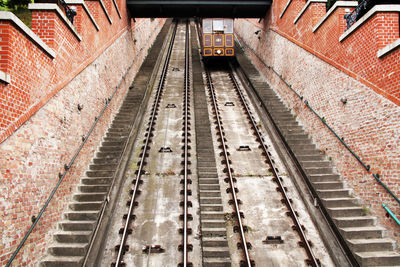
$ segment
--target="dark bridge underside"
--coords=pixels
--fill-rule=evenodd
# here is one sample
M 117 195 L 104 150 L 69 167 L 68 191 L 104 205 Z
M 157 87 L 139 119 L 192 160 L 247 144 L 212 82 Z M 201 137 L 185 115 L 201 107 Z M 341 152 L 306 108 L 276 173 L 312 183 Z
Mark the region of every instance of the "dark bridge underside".
M 158 0 L 139 1 L 137 0 L 127 0 L 127 4 L 132 16 L 137 18 L 144 17 L 204 17 L 209 18 L 216 17 L 220 18 L 224 17 L 229 18 L 264 18 L 272 2 L 272 0 L 261 1 L 231 0 L 208 1 L 192 0 L 182 1 L 164 0 L 166 1 Z

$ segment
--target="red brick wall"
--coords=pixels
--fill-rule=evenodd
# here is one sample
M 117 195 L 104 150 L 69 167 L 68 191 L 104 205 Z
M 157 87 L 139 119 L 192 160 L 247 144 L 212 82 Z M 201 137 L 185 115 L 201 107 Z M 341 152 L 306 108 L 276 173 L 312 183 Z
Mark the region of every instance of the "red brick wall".
M 4 266 L 31 224 L 31 216 L 36 216 L 58 180 L 58 173 L 63 171 L 64 164 L 69 162 L 81 143 L 81 136 L 86 135 L 95 118 L 104 106 L 104 99 L 109 97 L 130 65 L 135 62 L 101 120 L 60 187 L 42 218 L 15 261 L 14 266 L 36 265 L 45 252 L 46 248 L 51 240 L 51 231 L 55 229 L 76 185 L 84 173 L 112 118 L 164 21 L 164 19 L 137 19 L 136 24 L 129 18 L 125 5 L 119 6 L 122 16 L 121 20 L 114 9 L 111 13 L 112 25 L 97 1 L 85 1 L 94 15 L 99 31 L 79 4 L 78 15 L 74 21 L 82 41 L 78 39 L 54 11 L 33 11 L 32 31 L 53 48 L 56 56 L 53 58 L 17 26 L 9 21 L 0 21 L 1 40 L 0 69 L 11 76 L 10 84 L 0 83 L 0 265 Z M 78 111 L 77 104 L 83 104 L 83 111 Z
M 374 180 L 371 173 L 379 173 L 384 183 L 400 198 L 400 160 L 400 49 L 394 50 L 382 58 L 377 57 L 377 51 L 399 38 L 399 14 L 394 12 L 378 12 L 340 43 L 339 38 L 344 32 L 346 26 L 344 18 L 345 8 L 340 6 L 315 32 L 311 31 L 316 24 L 315 16 L 321 18 L 325 12 L 321 9 L 321 3 L 312 3 L 298 21 L 293 23 L 299 12 L 299 6 L 295 5 L 289 7 L 281 20 L 279 16 L 283 0 L 276 0 L 266 17 L 261 23 L 252 19 L 236 20 L 234 29 L 245 45 L 246 51 L 259 69 L 263 72 L 267 80 L 292 110 L 320 149 L 331 159 L 336 169 L 353 189 L 354 195 L 363 198 L 363 205 L 370 207 L 381 223 L 389 229 L 391 236 L 400 241 L 398 226 L 391 218 L 387 218 L 381 204 L 389 206 L 395 214 L 400 214 L 400 205 Z M 293 87 L 308 102 L 347 143 L 360 157 L 365 163 L 371 165 L 371 172 L 367 172 L 361 165 L 288 87 L 269 69 L 261 61 L 268 65 L 273 66 Z M 260 39 L 253 33 L 259 29 L 263 30 Z M 341 103 L 340 98 L 347 98 L 347 104 Z

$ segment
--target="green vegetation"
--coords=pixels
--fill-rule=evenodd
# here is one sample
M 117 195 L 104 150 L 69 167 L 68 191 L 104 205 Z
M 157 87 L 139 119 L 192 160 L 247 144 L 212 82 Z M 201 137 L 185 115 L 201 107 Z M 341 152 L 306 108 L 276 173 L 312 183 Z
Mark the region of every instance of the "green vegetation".
M 0 0 L 0 11 L 9 11 L 13 13 L 31 29 L 32 17 L 31 13 L 28 9 L 28 4 L 34 2 L 31 0 Z
M 363 215 L 365 216 L 370 214 L 371 212 L 370 208 L 366 206 L 363 206 L 362 211 Z

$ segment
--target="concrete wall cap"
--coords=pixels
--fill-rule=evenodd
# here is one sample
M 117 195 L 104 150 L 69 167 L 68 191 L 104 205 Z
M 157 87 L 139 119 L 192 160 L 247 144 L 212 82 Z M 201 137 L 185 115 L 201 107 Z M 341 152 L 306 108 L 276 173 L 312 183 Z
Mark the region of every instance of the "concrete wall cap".
M 282 18 L 287 9 L 292 1 L 293 0 L 289 0 L 286 5 L 284 9 L 280 15 L 279 18 Z
M 9 74 L 5 72 L 1 71 L 0 72 L 0 81 L 1 81 L 8 84 L 11 82 L 11 78 Z
M 313 29 L 312 31 L 315 32 L 329 17 L 338 7 L 356 7 L 358 6 L 358 2 L 356 1 L 337 1 L 330 9 L 320 21 Z
M 122 17 L 117 3 L 116 0 L 113 0 L 113 2 L 119 17 L 121 20 Z
M 110 24 L 111 24 L 113 23 L 111 18 L 110 15 L 109 15 L 107 10 L 102 0 L 99 0 L 101 6 Z
M 308 0 L 304 7 L 303 8 L 300 12 L 295 19 L 293 23 L 296 24 L 297 22 L 311 4 L 312 3 L 327 3 L 327 0 Z
M 382 57 L 393 51 L 398 48 L 400 48 L 400 38 L 398 39 L 392 43 L 381 49 L 377 52 L 377 57 L 381 58 Z
M 345 39 L 351 34 L 365 22 L 375 14 L 375 13 L 380 12 L 400 12 L 400 5 L 375 5 L 372 9 L 367 12 L 364 16 L 355 23 L 347 30 L 340 36 L 339 41 L 341 42 Z
M 7 20 L 11 21 L 24 33 L 38 46 L 42 49 L 49 55 L 53 58 L 55 58 L 56 54 L 47 44 L 28 27 L 17 17 L 11 12 L 5 11 L 0 11 L 0 20 Z
M 89 17 L 92 22 L 97 30 L 98 32 L 100 29 L 94 18 L 90 12 L 87 6 L 84 1 L 85 0 L 63 0 L 67 3 L 65 4 L 76 5 L 82 5 L 84 10 L 85 10 Z
M 54 11 L 59 15 L 61 19 L 67 26 L 71 31 L 78 39 L 80 42 L 82 39 L 82 38 L 76 30 L 75 28 L 65 15 L 61 10 L 57 4 L 43 3 L 32 3 L 27 7 L 31 10 L 47 10 Z

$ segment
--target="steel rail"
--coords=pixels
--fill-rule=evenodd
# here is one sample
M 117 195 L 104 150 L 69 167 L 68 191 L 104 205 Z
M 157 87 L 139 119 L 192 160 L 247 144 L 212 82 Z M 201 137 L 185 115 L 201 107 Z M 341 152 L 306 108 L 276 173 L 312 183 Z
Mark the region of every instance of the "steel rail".
M 129 209 L 127 215 L 117 256 L 115 267 L 120 266 L 124 252 L 124 248 L 127 237 L 128 227 L 129 229 L 129 224 L 133 215 L 132 212 L 135 205 L 135 199 L 137 195 L 139 185 L 144 165 L 149 142 L 151 137 L 151 133 L 153 129 L 155 123 L 155 119 L 157 114 L 157 107 L 159 104 L 161 95 L 165 81 L 173 46 L 177 29 L 177 23 L 176 23 L 171 39 L 166 58 L 163 68 L 154 103 L 150 121 L 148 125 L 149 125 L 149 131 L 146 138 L 139 166 L 133 191 L 131 201 L 130 199 Z
M 234 76 L 232 64 L 230 66 L 229 74 L 234 86 L 240 97 L 242 104 L 245 108 L 246 112 L 255 132 L 269 163 L 271 166 L 272 172 L 276 182 L 277 183 L 286 203 L 292 218 L 296 226 L 297 231 L 303 244 L 312 266 L 318 267 L 319 263 L 312 250 L 311 245 L 307 238 L 305 233 L 302 228 L 302 226 L 296 213 L 287 194 L 287 191 L 283 185 L 278 174 L 277 169 L 274 164 L 271 157 L 268 152 L 268 148 L 263 141 L 263 138 L 260 131 L 254 118 L 251 114 L 249 107 L 247 103 L 236 79 Z
M 188 120 L 189 98 L 188 96 L 190 88 L 189 81 L 189 32 L 188 21 L 186 21 L 186 26 L 185 49 L 185 61 L 184 84 L 184 198 L 183 207 L 184 211 L 183 226 L 183 267 L 186 267 L 188 264 Z
M 241 217 L 237 198 L 234 185 L 232 171 L 231 173 L 231 168 L 228 155 L 227 148 L 224 138 L 224 134 L 222 130 L 221 121 L 219 115 L 215 93 L 214 87 L 210 73 L 205 66 L 206 78 L 210 89 L 210 93 L 212 97 L 214 111 L 215 111 L 219 134 L 221 138 L 223 152 L 227 169 L 227 172 L 231 189 L 232 196 L 236 213 L 237 220 L 239 225 L 239 229 L 242 242 L 242 246 L 245 258 L 245 261 L 248 267 L 251 267 L 251 261 L 248 250 L 246 239 L 244 232 L 243 225 Z

